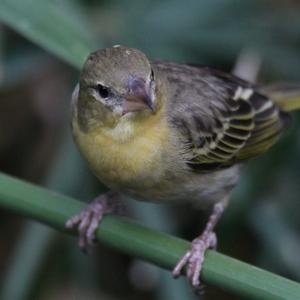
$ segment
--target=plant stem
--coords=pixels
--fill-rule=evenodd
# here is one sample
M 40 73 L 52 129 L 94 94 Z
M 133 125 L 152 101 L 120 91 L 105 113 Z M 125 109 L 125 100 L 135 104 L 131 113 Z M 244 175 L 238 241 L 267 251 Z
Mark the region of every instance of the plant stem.
M 253 299 L 268 299 L 272 300 L 283 299 L 296 300 L 300 294 L 300 284 L 218 253 L 214 251 L 207 251 L 206 258 L 203 267 L 202 278 L 205 283 L 214 285 L 243 296 Z M 178 260 L 188 248 L 189 244 L 187 241 L 150 229 L 123 218 L 111 216 L 106 216 L 97 232 L 97 239 L 102 242 L 130 255 L 135 256 L 166 269 L 172 269 Z M 82 210 L 85 204 L 71 198 L 22 181 L 0 173 L 0 205 L 5 208 L 48 225 L 62 231 L 66 231 L 64 227 L 65 222 L 68 218 Z

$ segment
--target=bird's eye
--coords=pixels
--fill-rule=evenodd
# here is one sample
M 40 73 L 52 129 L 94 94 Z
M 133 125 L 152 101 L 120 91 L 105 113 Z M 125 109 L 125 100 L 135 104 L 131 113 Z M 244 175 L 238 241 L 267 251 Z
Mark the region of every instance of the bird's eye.
M 104 98 L 108 98 L 109 94 L 110 94 L 110 92 L 108 88 L 100 84 L 98 84 L 97 87 L 98 94 L 103 98 L 106 99 Z

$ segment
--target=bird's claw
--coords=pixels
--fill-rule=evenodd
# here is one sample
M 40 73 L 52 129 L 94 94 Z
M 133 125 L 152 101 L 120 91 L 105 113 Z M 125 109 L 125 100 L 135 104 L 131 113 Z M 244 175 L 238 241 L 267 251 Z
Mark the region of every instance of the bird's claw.
M 92 203 L 88 205 L 88 207 L 78 214 L 70 218 L 65 224 L 66 228 L 71 229 L 78 227 L 79 234 L 79 238 L 78 242 L 79 246 L 84 252 L 89 248 L 87 247 L 93 245 L 95 238 L 95 232 L 105 213 L 107 213 L 107 204 L 104 198 L 99 197 L 95 199 Z
M 120 212 L 123 208 L 119 202 L 116 198 L 116 195 L 112 193 L 107 193 L 109 194 L 102 195 L 96 198 L 93 202 L 89 204 L 87 208 L 82 211 L 78 214 L 72 217 L 66 222 L 65 226 L 69 229 L 73 229 L 77 226 L 79 233 L 79 238 L 78 242 L 80 249 L 86 252 L 88 248 L 94 244 L 96 231 L 102 219 L 105 214 L 110 213 L 116 211 Z
M 192 241 L 191 247 L 179 261 L 173 270 L 172 274 L 175 278 L 179 277 L 184 267 L 186 266 L 186 274 L 189 281 L 191 285 L 195 292 L 200 293 L 202 292 L 203 288 L 202 284 L 200 284 L 200 275 L 202 268 L 205 253 L 207 249 L 215 248 L 217 243 L 216 236 L 214 232 L 204 232 L 202 235 Z

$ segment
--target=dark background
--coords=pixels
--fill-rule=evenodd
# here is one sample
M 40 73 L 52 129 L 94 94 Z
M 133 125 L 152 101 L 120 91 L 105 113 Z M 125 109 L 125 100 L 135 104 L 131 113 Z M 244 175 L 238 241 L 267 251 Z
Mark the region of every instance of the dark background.
M 257 83 L 264 84 L 276 81 L 300 81 L 300 5 L 298 1 L 206 0 L 181 1 L 177 0 L 157 1 L 95 1 L 71 1 L 80 12 L 97 38 L 98 47 L 122 44 L 141 49 L 151 58 L 209 65 L 229 72 L 234 69 L 245 78 L 256 78 Z M 0 171 L 19 177 L 88 201 L 104 189 L 89 172 L 77 152 L 70 138 L 68 107 L 72 90 L 78 77 L 78 72 L 9 28 L 0 24 Z M 174 281 L 169 273 L 100 245 L 88 256 L 79 252 L 74 239 L 4 210 L 0 210 L 0 298 L 11 300 L 26 299 L 169 299 L 195 299 L 184 279 Z M 293 116 L 292 126 L 278 144 L 265 154 L 249 162 L 227 210 L 217 229 L 220 252 L 299 281 L 300 277 L 300 210 L 300 115 L 297 111 Z M 129 201 L 131 215 L 149 226 L 191 239 L 202 230 L 206 215 L 186 207 L 169 207 Z M 209 285 L 204 299 L 242 299 Z

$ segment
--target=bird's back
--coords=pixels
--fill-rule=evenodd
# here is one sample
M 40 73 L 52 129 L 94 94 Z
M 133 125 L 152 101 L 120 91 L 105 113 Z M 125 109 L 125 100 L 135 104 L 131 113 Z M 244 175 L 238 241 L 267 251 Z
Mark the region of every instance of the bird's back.
M 192 169 L 200 172 L 211 171 L 216 169 L 225 168 L 262 153 L 271 147 L 279 138 L 288 118 L 288 114 L 282 111 L 274 101 L 261 93 L 258 87 L 234 76 L 208 67 L 198 67 L 167 62 L 153 62 L 153 66 L 161 73 L 168 86 L 168 109 L 169 121 L 180 133 L 189 149 L 191 159 L 188 163 Z

